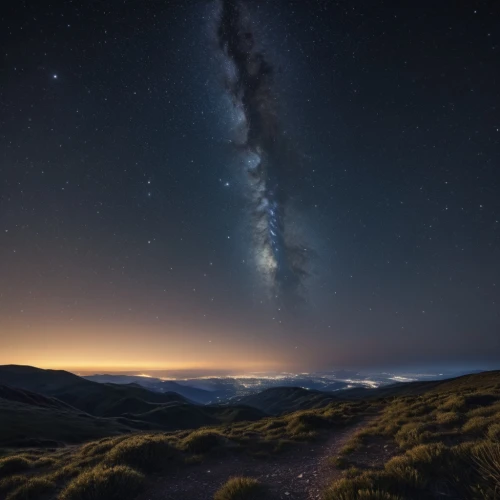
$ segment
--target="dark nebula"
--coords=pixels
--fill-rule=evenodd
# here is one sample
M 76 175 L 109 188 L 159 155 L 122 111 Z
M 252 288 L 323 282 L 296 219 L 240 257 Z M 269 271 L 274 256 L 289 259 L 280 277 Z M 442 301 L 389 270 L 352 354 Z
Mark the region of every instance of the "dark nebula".
M 279 109 L 274 80 L 275 69 L 258 48 L 250 22 L 246 17 L 243 4 L 233 0 L 223 0 L 217 34 L 220 48 L 232 67 L 226 78 L 226 86 L 235 106 L 243 115 L 244 141 L 239 146 L 250 159 L 245 162 L 251 193 L 251 214 L 257 263 L 273 297 L 286 305 L 296 305 L 298 299 L 306 298 L 304 281 L 308 274 L 308 249 L 287 230 L 290 220 L 288 205 L 292 189 L 289 181 L 294 178 L 292 170 L 297 169 L 297 161 L 290 146 L 283 136 L 279 118 Z

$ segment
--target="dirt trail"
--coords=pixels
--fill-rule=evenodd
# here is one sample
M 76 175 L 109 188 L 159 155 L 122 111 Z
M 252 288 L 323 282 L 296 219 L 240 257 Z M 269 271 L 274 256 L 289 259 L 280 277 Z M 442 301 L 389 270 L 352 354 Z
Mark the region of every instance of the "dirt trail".
M 367 424 L 366 420 L 353 426 L 336 431 L 325 441 L 317 443 L 306 443 L 280 455 L 264 459 L 257 459 L 243 455 L 231 456 L 206 461 L 202 464 L 177 471 L 172 475 L 154 478 L 145 494 L 141 495 L 140 500 L 211 500 L 218 488 L 233 476 L 246 476 L 255 478 L 268 487 L 273 499 L 308 500 L 319 499 L 324 488 L 334 479 L 340 476 L 340 471 L 328 462 L 329 457 L 336 456 L 338 452 L 354 433 Z

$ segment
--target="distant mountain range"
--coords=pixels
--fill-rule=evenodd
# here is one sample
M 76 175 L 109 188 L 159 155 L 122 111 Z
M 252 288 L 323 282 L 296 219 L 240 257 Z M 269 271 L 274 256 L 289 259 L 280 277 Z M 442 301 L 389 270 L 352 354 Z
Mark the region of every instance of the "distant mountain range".
M 243 421 L 254 421 L 270 415 L 278 415 L 302 409 L 320 408 L 338 401 L 376 399 L 385 399 L 403 395 L 415 395 L 436 391 L 451 390 L 473 379 L 475 385 L 490 383 L 500 372 L 488 372 L 447 380 L 399 383 L 371 389 L 360 387 L 332 392 L 306 389 L 302 387 L 272 387 L 252 394 L 234 395 L 235 389 L 242 382 L 230 380 L 210 380 L 205 389 L 171 381 L 147 379 L 148 388 L 138 384 L 135 377 L 106 375 L 84 378 L 62 370 L 45 370 L 29 366 L 5 365 L 0 367 L 0 445 L 33 446 L 55 446 L 58 442 L 71 443 L 138 430 L 176 430 Z M 221 404 L 200 404 L 192 400 L 213 401 L 213 394 L 233 394 Z M 119 385 L 109 380 L 121 381 Z
M 176 393 L 151 391 L 136 384 L 125 384 L 97 383 L 67 372 L 58 370 L 44 370 L 28 366 L 6 365 L 0 367 L 0 443 L 35 439 L 52 440 L 58 436 L 65 441 L 76 442 L 92 438 L 140 429 L 176 430 L 246 420 L 254 420 L 267 416 L 262 411 L 239 404 L 230 406 L 199 405 Z
M 223 391 L 211 391 L 178 383 L 174 381 L 162 381 L 161 379 L 137 376 L 117 375 L 106 375 L 96 375 L 84 377 L 87 380 L 100 383 L 127 384 L 135 384 L 146 388 L 155 392 L 165 393 L 174 392 L 190 400 L 198 403 L 205 404 L 216 402 L 218 398 L 223 398 L 227 394 Z
M 303 409 L 311 409 L 324 407 L 333 402 L 341 401 L 341 398 L 332 394 L 313 390 L 309 390 L 298 387 L 280 387 L 267 389 L 259 393 L 246 396 L 238 399 L 239 403 L 256 408 L 273 415 L 277 415 Z
M 188 379 L 176 381 L 172 380 L 165 380 L 158 378 L 133 375 L 102 374 L 83 377 L 88 380 L 101 383 L 128 384 L 137 384 L 155 392 L 175 392 L 192 401 L 203 404 L 227 402 L 273 387 L 300 387 L 311 390 L 336 391 L 352 387 L 363 387 L 371 384 L 362 380 L 354 382 L 348 382 L 341 380 L 335 380 L 322 376 L 311 377 L 305 376 L 251 377 L 240 378 L 234 377 L 216 377 L 193 379 Z
M 289 373 L 273 374 L 257 374 L 250 376 L 238 377 L 234 376 L 210 377 L 169 380 L 148 375 L 118 374 L 97 374 L 84 377 L 88 380 L 101 383 L 126 384 L 136 384 L 152 391 L 163 393 L 174 392 L 196 403 L 205 404 L 231 403 L 265 390 L 278 387 L 290 387 L 325 392 L 335 392 L 357 388 L 362 389 L 371 389 L 392 385 L 397 382 L 441 380 L 466 374 L 462 372 L 442 374 L 430 373 L 410 374 L 377 373 L 363 374 L 355 371 L 339 370 L 334 372 L 322 372 L 306 374 L 293 374 Z

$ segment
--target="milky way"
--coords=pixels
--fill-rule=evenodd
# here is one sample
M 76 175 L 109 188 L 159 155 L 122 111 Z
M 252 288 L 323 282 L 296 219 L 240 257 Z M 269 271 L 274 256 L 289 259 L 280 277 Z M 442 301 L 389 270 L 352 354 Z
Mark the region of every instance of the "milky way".
M 296 158 L 284 137 L 280 124 L 274 75 L 275 69 L 258 48 L 252 28 L 252 23 L 246 14 L 244 3 L 233 0 L 222 0 L 217 31 L 218 43 L 226 61 L 226 88 L 241 119 L 242 138 L 239 144 L 243 155 L 250 196 L 250 207 L 256 264 L 270 295 L 283 303 L 295 304 L 298 298 L 304 298 L 304 280 L 307 275 L 307 249 L 302 241 L 297 241 L 296 226 L 290 214 L 292 186 L 290 180 L 297 165 Z

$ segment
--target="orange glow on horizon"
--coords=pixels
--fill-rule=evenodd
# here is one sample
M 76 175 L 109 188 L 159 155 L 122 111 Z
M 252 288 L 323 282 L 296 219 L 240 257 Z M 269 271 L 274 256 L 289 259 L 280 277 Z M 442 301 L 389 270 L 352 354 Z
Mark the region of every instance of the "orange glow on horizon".
M 264 335 L 243 334 L 230 328 L 200 328 L 195 325 L 172 323 L 166 326 L 147 326 L 139 324 L 102 322 L 70 323 L 66 321 L 59 323 L 38 321 L 36 329 L 12 322 L 1 329 L 5 334 L 0 339 L 0 364 L 30 365 L 46 369 L 61 369 L 73 372 L 102 373 L 108 371 L 146 373 L 150 371 L 229 371 L 246 372 L 285 371 L 295 366 L 297 351 L 283 343 L 281 338 Z

